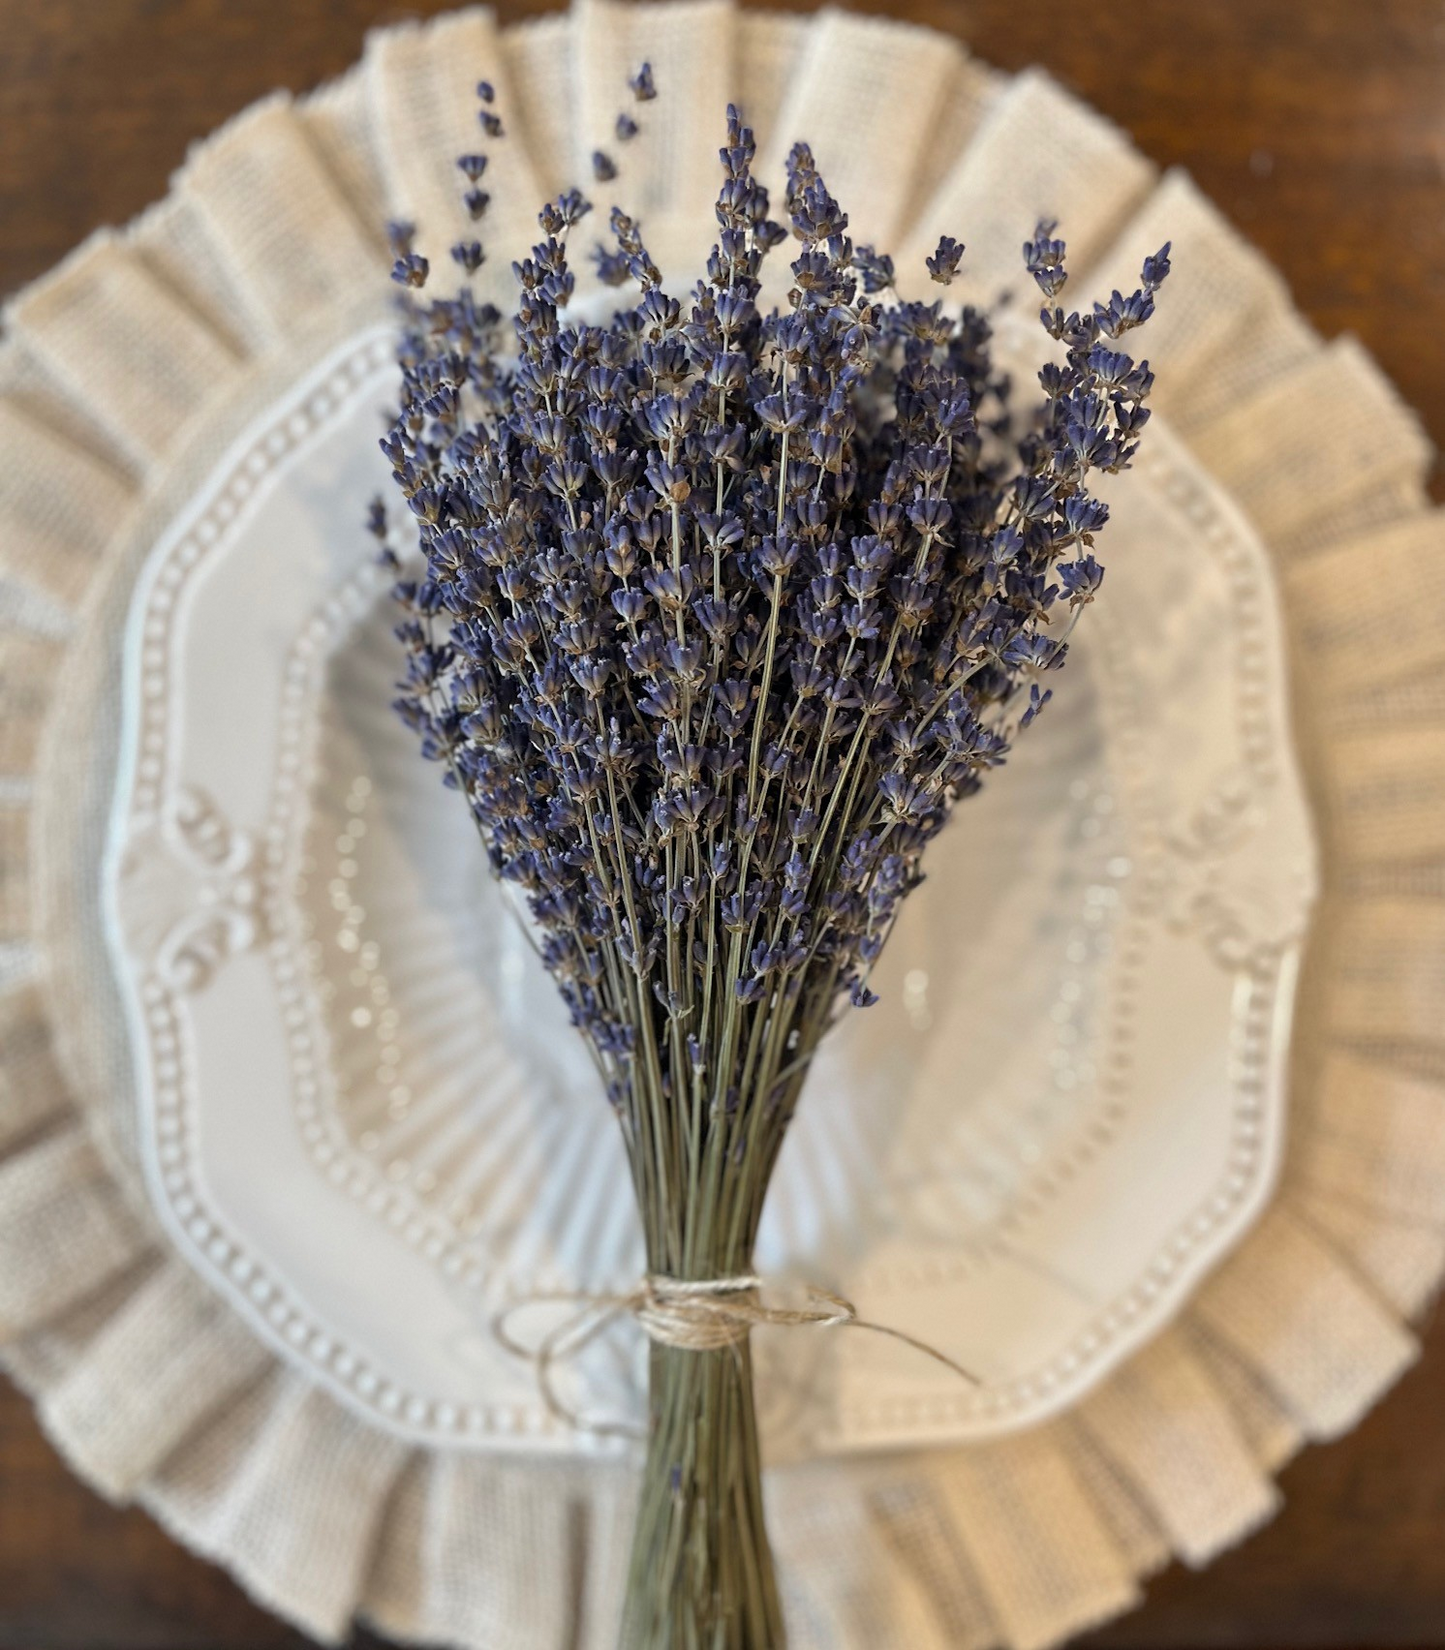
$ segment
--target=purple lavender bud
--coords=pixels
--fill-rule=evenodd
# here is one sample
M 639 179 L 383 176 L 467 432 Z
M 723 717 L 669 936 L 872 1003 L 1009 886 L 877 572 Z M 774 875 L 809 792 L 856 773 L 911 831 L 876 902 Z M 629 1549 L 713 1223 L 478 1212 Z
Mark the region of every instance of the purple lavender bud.
M 430 267 L 428 259 L 411 251 L 396 259 L 392 268 L 391 277 L 394 282 L 410 288 L 420 288 L 425 285 Z
M 1068 597 L 1070 607 L 1086 605 L 1093 600 L 1103 580 L 1104 570 L 1091 555 L 1086 555 L 1077 561 L 1060 565 L 1057 570 L 1063 592 Z
M 950 284 L 956 273 L 964 251 L 964 245 L 943 234 L 940 239 L 935 253 L 926 259 L 926 264 L 933 281 L 945 285 Z
M 1067 280 L 1064 262 L 1066 247 L 1062 240 L 1054 238 L 1055 223 L 1044 219 L 1037 226 L 1033 239 L 1024 243 L 1023 252 L 1025 266 L 1047 298 L 1051 300 L 1062 290 Z

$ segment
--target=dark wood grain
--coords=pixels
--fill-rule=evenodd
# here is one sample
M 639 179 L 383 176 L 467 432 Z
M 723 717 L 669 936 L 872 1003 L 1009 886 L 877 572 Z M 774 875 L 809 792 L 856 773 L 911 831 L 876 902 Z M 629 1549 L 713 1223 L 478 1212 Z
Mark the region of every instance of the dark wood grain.
M 1357 332 L 1417 407 L 1438 444 L 1445 432 L 1445 6 L 1425 0 L 900 0 L 875 7 L 960 35 L 981 55 L 1009 69 L 1037 60 L 1124 127 L 1156 161 L 1182 164 L 1285 273 L 1303 309 L 1325 333 Z M 403 14 L 378 0 L 0 0 L 0 293 L 36 276 L 100 222 L 121 222 L 162 194 L 188 143 L 275 86 L 303 89 L 346 68 L 358 55 L 365 29 Z M 1283 1475 L 1288 1507 L 1271 1527 L 1200 1575 L 1174 1570 L 1155 1581 L 1144 1609 L 1093 1636 L 1099 1650 L 1445 1645 L 1445 1324 L 1431 1330 L 1422 1362 L 1347 1440 L 1309 1452 Z M 174 1546 L 143 1514 L 110 1510 L 66 1474 L 19 1395 L 0 1387 L 0 1650 L 278 1650 L 307 1642 L 254 1608 L 224 1576 Z M 504 18 L 544 8 L 503 0 Z

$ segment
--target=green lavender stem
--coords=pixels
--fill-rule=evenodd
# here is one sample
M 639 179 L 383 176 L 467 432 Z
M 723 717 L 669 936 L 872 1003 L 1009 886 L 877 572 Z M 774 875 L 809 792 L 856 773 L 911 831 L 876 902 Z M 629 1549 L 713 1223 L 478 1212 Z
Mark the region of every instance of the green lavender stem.
M 622 1650 L 783 1650 L 785 1635 L 764 1518 L 751 1356 L 746 1340 L 724 1350 L 701 1352 L 654 1344 L 651 1350 L 649 1385 L 650 1435 L 630 1564 L 621 1643 Z
M 784 1650 L 785 1635 L 764 1516 L 751 1350 L 747 1336 L 719 1350 L 697 1350 L 655 1343 L 650 1348 L 648 1444 L 630 1561 L 621 1642 L 622 1650 Z M 692 1180 L 669 1195 L 661 1175 L 637 1181 L 651 1273 L 696 1282 L 751 1275 L 753 1249 L 774 1160 L 767 1141 L 741 1128 L 744 1118 L 762 1115 L 764 1087 L 733 1113 L 712 1114 L 699 1148 L 698 1176 L 711 1195 L 698 1202 Z M 653 1094 L 644 1099 L 664 1142 L 681 1124 L 681 1114 Z M 806 1059 L 786 1095 L 792 1101 L 806 1069 Z M 761 1075 L 767 1085 L 777 1077 L 771 1057 Z M 786 1111 L 773 1112 L 773 1127 L 782 1131 Z

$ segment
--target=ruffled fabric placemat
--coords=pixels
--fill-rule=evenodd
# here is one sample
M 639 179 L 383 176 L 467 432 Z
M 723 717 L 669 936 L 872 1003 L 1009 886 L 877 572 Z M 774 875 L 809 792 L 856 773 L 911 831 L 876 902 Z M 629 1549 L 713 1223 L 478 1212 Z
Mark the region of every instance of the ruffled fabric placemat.
M 1354 340 L 1321 341 L 1294 311 L 1280 280 L 1179 172 L 1160 177 L 1118 132 L 1039 73 L 999 76 L 934 32 L 835 12 L 791 18 L 700 0 L 641 8 L 583 0 L 571 12 L 502 31 L 482 9 L 373 35 L 358 68 L 310 97 L 266 99 L 197 148 L 164 200 L 121 233 L 101 232 L 7 307 L 0 360 L 0 976 L 0 1356 L 77 1472 L 110 1497 L 141 1502 L 186 1544 L 226 1565 L 258 1599 L 322 1639 L 340 1638 L 358 1611 L 397 1638 L 529 1650 L 613 1643 L 632 1492 L 627 1469 L 415 1450 L 354 1416 L 274 1357 L 169 1247 L 151 1211 L 136 1155 L 128 1054 L 96 898 L 118 730 L 119 639 L 136 571 L 157 534 L 252 414 L 387 304 L 382 220 L 414 215 L 444 249 L 455 214 L 453 154 L 470 145 L 472 82 L 494 80 L 514 134 L 496 162 L 493 280 L 504 291 L 510 255 L 530 244 L 533 204 L 577 176 L 609 129 L 623 75 L 646 55 L 668 91 L 627 182 L 663 269 L 684 272 L 710 238 L 717 110 L 739 96 L 774 176 L 791 137 L 805 133 L 856 228 L 917 266 L 945 229 L 970 241 L 968 298 L 1017 286 L 1015 216 L 1063 202 L 1080 287 L 1127 286 L 1144 253 L 1172 237 L 1177 273 L 1149 338 L 1160 412 L 1249 517 L 1273 554 L 1290 630 L 1297 732 L 1324 839 L 1325 886 L 1299 999 L 1286 1169 L 1272 1208 L 1169 1330 L 1062 1419 L 983 1447 L 814 1464 L 772 1474 L 768 1489 L 795 1650 L 1010 1646 L 1039 1650 L 1136 1602 L 1141 1580 L 1173 1556 L 1202 1565 L 1275 1511 L 1274 1473 L 1304 1443 L 1345 1432 L 1415 1356 L 1409 1325 L 1445 1266 L 1445 1053 L 1438 1022 L 1445 981 L 1445 529 L 1423 488 L 1431 454 L 1415 420 Z

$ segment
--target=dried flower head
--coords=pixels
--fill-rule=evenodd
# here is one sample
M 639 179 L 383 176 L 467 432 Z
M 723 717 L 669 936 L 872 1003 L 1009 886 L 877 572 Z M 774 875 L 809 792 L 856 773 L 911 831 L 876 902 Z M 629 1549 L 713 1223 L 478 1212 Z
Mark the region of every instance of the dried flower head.
M 1137 292 L 1065 313 L 1065 247 L 1045 222 L 1023 249 L 1058 356 L 1041 370 L 1042 404 L 1025 419 L 1011 416 L 984 313 L 899 298 L 890 259 L 855 244 L 805 144 L 789 156 L 783 222 L 753 174 L 754 137 L 730 108 L 716 210 L 720 231 L 701 282 L 683 299 L 666 292 L 635 221 L 614 208 L 598 271 L 637 293 L 601 326 L 573 318 L 569 237 L 590 207 L 575 189 L 543 208 L 541 241 L 514 267 L 519 297 L 510 319 L 463 292 L 407 311 L 400 414 L 383 444 L 420 535 L 421 564 L 397 583 L 408 664 L 397 707 L 468 804 L 496 873 L 525 893 L 541 954 L 591 1047 L 628 1136 L 636 1172 L 657 1172 L 659 1107 L 687 1119 L 686 1141 L 780 1139 L 812 1050 L 841 1002 L 871 1003 L 870 976 L 933 838 L 1048 701 L 1046 680 L 1066 659 L 1069 632 L 1103 579 L 1092 547 L 1108 511 L 1088 490 L 1092 473 L 1127 468 L 1147 418 L 1151 372 L 1115 344 L 1151 313 L 1169 249 L 1148 260 Z M 764 259 L 792 240 L 787 305 L 765 314 L 758 303 Z M 927 270 L 946 285 L 965 250 L 944 236 Z M 428 273 L 404 236 L 395 272 L 408 291 Z M 656 93 L 646 65 L 630 83 L 639 101 Z M 479 243 L 456 251 L 465 270 L 481 263 Z M 459 162 L 474 187 L 485 158 Z

